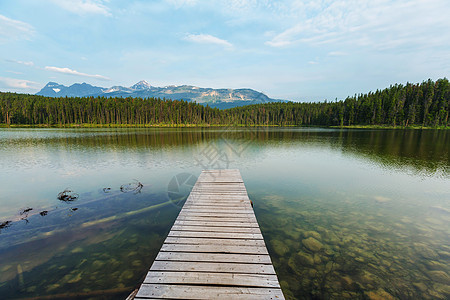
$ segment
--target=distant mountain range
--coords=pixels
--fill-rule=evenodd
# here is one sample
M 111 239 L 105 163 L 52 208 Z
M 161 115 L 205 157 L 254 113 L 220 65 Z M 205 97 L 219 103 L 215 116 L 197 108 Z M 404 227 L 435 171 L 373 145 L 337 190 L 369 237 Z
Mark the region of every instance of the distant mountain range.
M 54 97 L 85 97 L 89 96 L 118 97 L 136 97 L 145 98 L 152 97 L 176 100 L 194 101 L 200 104 L 206 105 L 223 109 L 254 104 L 258 104 L 272 102 L 289 102 L 285 100 L 273 99 L 260 92 L 250 89 L 223 89 L 203 88 L 187 85 L 158 87 L 152 86 L 147 82 L 143 80 L 129 87 L 117 86 L 106 88 L 94 86 L 86 83 L 76 83 L 70 86 L 65 86 L 54 82 L 50 82 L 35 95 Z

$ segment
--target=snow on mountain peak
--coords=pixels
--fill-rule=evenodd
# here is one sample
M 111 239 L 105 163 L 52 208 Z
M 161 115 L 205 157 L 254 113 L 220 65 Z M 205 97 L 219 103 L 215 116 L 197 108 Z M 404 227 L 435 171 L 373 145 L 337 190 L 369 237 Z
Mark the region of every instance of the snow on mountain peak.
M 151 86 L 147 81 L 143 80 L 142 80 L 130 87 L 132 89 L 139 90 L 143 89 L 147 89 L 151 88 Z

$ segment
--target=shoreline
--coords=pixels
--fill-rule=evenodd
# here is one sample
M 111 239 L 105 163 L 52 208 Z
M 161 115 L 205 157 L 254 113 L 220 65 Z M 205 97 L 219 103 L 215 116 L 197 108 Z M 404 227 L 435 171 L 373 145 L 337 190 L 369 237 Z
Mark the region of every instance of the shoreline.
M 27 124 L 14 124 L 10 125 L 4 124 L 0 124 L 0 128 L 197 128 L 220 127 L 287 127 L 310 128 L 315 128 L 319 127 L 321 128 L 344 129 L 395 129 L 400 130 L 404 129 L 413 130 L 449 130 L 450 127 L 442 126 L 438 126 L 434 127 L 430 126 L 413 125 L 409 126 L 374 125 L 353 125 L 337 126 L 315 125 L 279 125 L 257 124 L 250 125 L 240 124 L 166 124 L 162 123 L 158 124 L 90 124 L 86 123 L 84 124 L 40 124 L 31 125 Z

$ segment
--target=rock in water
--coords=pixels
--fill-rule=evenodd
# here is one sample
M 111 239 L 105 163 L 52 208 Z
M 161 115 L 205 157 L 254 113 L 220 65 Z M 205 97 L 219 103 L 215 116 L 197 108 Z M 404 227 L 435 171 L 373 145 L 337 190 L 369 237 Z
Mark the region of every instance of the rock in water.
M 425 244 L 421 243 L 414 243 L 414 247 L 417 253 L 424 258 L 434 260 L 438 259 L 439 256 L 438 255 L 435 251 Z
M 323 244 L 314 238 L 313 237 L 309 237 L 309 238 L 302 240 L 303 245 L 308 249 L 311 251 L 315 252 L 319 251 L 323 248 Z
M 274 250 L 279 256 L 284 256 L 288 251 L 289 253 L 289 248 L 282 242 L 278 240 L 271 240 L 271 243 Z
M 305 269 L 309 269 L 310 267 L 314 266 L 314 258 L 309 254 L 301 252 L 300 252 L 293 254 L 290 258 L 288 262 L 289 267 L 298 275 L 302 275 Z
M 434 281 L 448 285 L 450 285 L 450 278 L 445 271 L 430 271 L 428 274 Z
M 371 300 L 394 300 L 395 298 L 390 294 L 381 288 L 380 287 L 377 291 L 373 291 L 367 292 L 365 293 L 367 297 Z
M 318 240 L 321 240 L 321 236 L 318 232 L 314 231 L 307 231 L 304 233 L 305 237 L 312 237 Z

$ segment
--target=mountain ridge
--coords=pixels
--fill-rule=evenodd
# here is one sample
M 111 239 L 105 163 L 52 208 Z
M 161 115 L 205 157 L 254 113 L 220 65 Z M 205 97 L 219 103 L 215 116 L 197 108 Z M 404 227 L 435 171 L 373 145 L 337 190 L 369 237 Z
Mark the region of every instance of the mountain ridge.
M 287 100 L 273 99 L 262 93 L 249 88 L 232 89 L 220 88 L 222 89 L 205 88 L 189 85 L 182 85 L 178 86 L 174 85 L 159 87 L 153 86 L 145 80 L 142 80 L 129 87 L 119 86 L 114 86 L 107 88 L 95 86 L 85 83 L 77 83 L 67 86 L 54 82 L 47 83 L 36 95 L 52 97 L 87 97 L 91 96 L 96 97 L 134 97 L 147 98 L 151 97 L 178 100 L 184 100 L 190 102 L 196 102 L 200 104 L 223 109 L 254 104 L 274 102 L 288 102 Z

